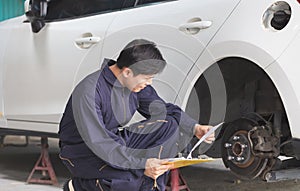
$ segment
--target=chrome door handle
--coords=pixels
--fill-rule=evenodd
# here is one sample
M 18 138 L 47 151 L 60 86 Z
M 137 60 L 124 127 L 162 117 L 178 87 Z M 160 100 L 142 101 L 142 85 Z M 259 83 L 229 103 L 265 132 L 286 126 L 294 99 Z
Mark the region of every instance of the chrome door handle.
M 206 29 L 210 27 L 211 27 L 212 23 L 211 21 L 198 21 L 196 22 L 192 22 L 183 24 L 179 26 L 179 30 L 185 32 L 185 33 L 194 34 L 198 33 L 201 30 Z
M 80 47 L 81 48 L 88 48 L 92 46 L 94 44 L 95 44 L 99 43 L 101 39 L 100 37 L 93 36 L 91 37 L 84 37 L 76 39 L 75 40 L 76 45 Z

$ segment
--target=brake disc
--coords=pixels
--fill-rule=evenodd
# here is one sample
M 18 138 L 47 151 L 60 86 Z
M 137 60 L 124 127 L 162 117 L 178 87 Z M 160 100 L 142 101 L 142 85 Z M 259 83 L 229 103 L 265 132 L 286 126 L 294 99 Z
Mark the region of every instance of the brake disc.
M 224 163 L 226 167 L 230 168 L 231 171 L 239 177 L 245 179 L 253 179 L 259 176 L 264 170 L 267 166 L 268 163 L 271 158 L 265 157 L 262 155 L 257 155 L 257 153 L 253 152 L 254 145 L 249 135 L 249 131 L 250 131 L 259 124 L 252 121 L 244 118 L 235 121 L 231 123 L 226 127 L 222 140 L 222 146 L 223 144 L 222 153 L 222 158 Z

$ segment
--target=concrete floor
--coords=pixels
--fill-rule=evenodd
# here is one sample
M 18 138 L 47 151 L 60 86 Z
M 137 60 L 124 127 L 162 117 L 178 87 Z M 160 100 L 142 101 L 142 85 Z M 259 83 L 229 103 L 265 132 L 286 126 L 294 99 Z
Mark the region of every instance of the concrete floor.
M 39 139 L 32 137 L 27 147 L 6 147 L 0 148 L 0 191 L 61 191 L 62 184 L 70 176 L 66 169 L 61 163 L 58 157 L 58 152 L 57 139 L 49 139 L 50 148 L 49 149 L 51 160 L 53 165 L 59 182 L 59 186 L 32 184 L 27 184 L 26 181 L 35 163 L 39 156 L 40 149 L 39 144 Z M 297 180 L 281 181 L 282 182 L 268 183 L 260 180 L 246 181 L 241 181 L 236 177 L 227 169 L 223 165 L 221 160 L 219 158 L 213 162 L 205 163 L 179 169 L 181 173 L 186 180 L 190 189 L 193 191 L 217 191 L 255 191 L 267 190 L 278 191 L 300 191 L 300 184 Z M 9 143 L 10 139 L 15 143 L 17 139 L 21 144 L 24 140 L 24 138 L 9 137 L 4 140 Z
M 36 190 L 43 191 L 57 191 L 61 190 L 62 185 L 69 175 L 67 171 L 60 161 L 57 153 L 59 152 L 57 139 L 49 139 L 49 152 L 51 160 L 59 182 L 59 187 L 55 186 L 35 184 L 27 184 L 26 181 L 31 171 L 39 157 L 40 153 L 40 139 L 36 137 L 31 137 L 29 143 L 28 147 L 15 147 L 9 146 L 1 148 L 0 149 L 0 191 L 32 191 Z M 24 143 L 24 137 L 8 136 L 10 137 L 5 138 L 5 143 L 9 143 L 16 142 L 20 144 Z M 35 176 L 40 176 L 39 172 L 35 173 Z

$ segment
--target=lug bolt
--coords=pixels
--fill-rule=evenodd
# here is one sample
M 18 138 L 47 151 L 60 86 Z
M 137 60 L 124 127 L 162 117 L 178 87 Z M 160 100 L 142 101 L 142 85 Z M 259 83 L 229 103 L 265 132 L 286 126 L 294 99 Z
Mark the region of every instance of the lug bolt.
M 227 148 L 231 147 L 233 145 L 229 143 L 225 143 L 224 147 Z
M 242 149 L 247 148 L 247 145 L 245 144 L 241 144 L 241 148 L 244 148 Z
M 236 158 L 233 156 L 228 156 L 228 160 L 234 160 Z
M 238 157 L 237 156 L 236 161 L 241 162 L 239 161 L 244 161 L 244 157 Z
M 233 136 L 233 140 L 236 141 L 240 139 L 240 137 L 238 136 Z

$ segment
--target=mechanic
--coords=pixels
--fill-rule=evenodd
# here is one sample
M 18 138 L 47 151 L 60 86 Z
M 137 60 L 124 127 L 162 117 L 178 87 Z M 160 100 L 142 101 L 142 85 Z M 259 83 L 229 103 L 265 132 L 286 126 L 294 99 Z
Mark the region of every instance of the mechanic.
M 59 127 L 60 149 L 60 158 L 71 173 L 72 179 L 68 180 L 64 186 L 63 190 L 87 191 L 102 190 L 129 191 L 148 191 L 153 189 L 164 190 L 168 171 L 172 166 L 167 164 L 165 159 L 176 156 L 186 145 L 179 144 L 188 141 L 195 135 L 200 139 L 212 126 L 198 124 L 177 106 L 166 102 L 161 99 L 151 85 L 153 77 L 165 68 L 166 62 L 155 43 L 142 39 L 137 39 L 129 43 L 121 52 L 116 61 L 105 59 L 101 69 L 89 75 L 76 86 L 67 104 Z M 126 126 L 136 111 L 146 118 L 142 121 Z M 209 143 L 215 139 L 213 135 L 206 139 Z M 181 141 L 183 136 L 185 141 Z

